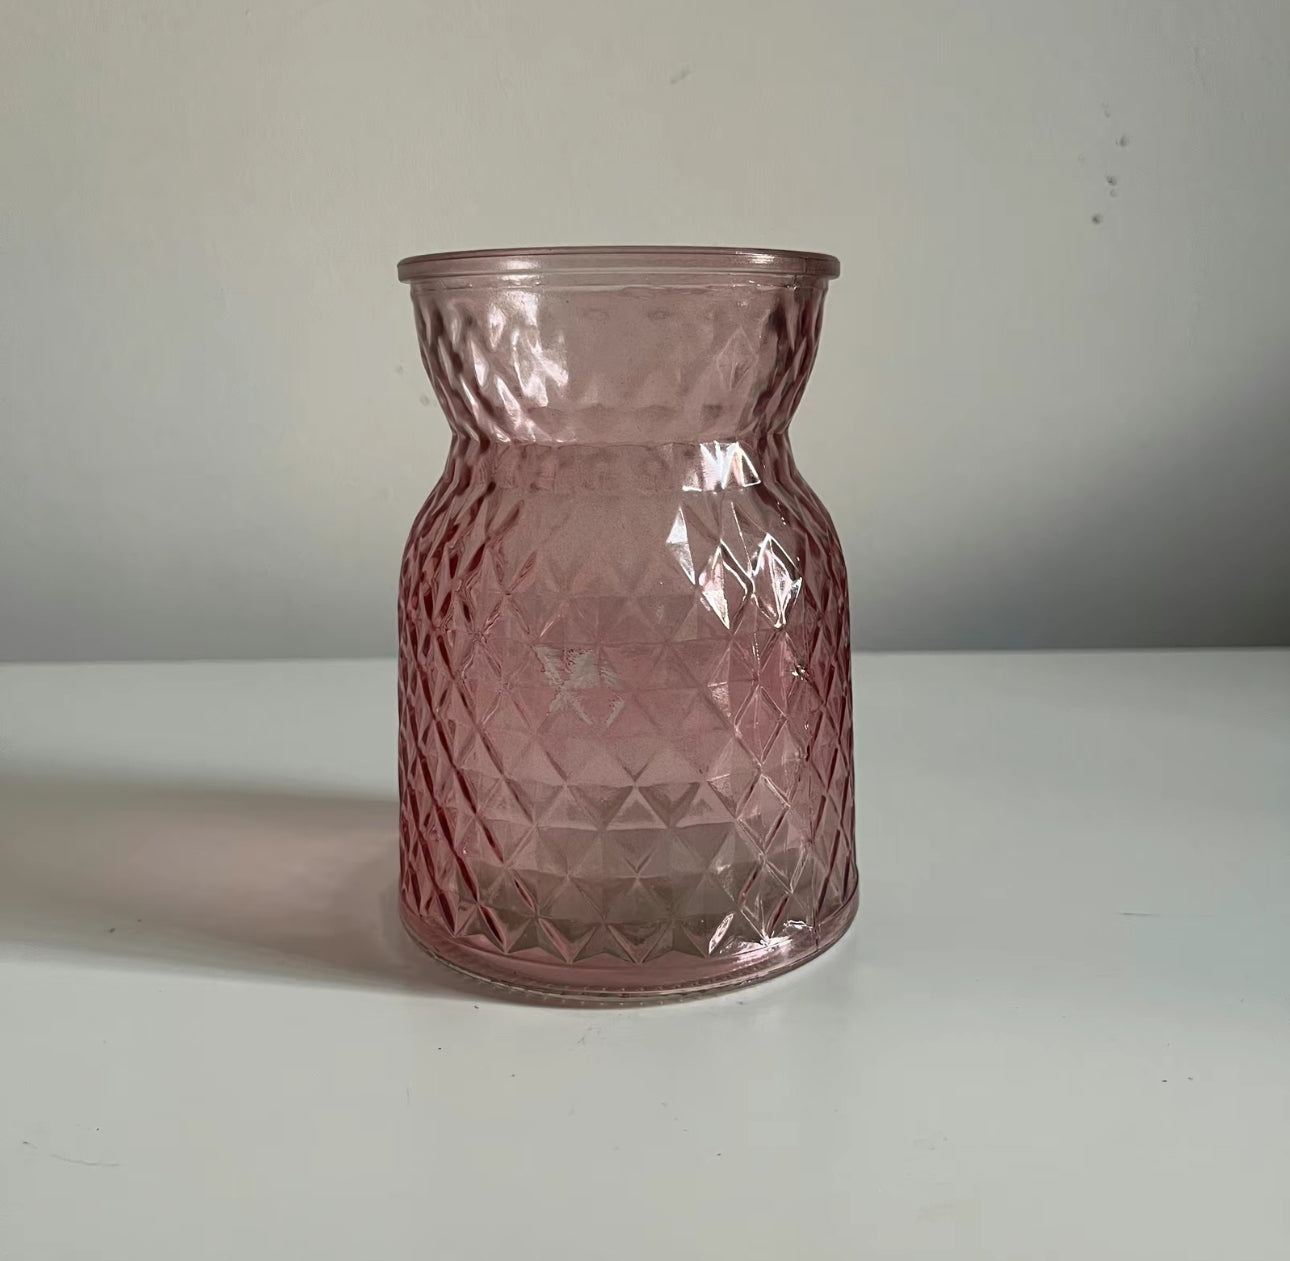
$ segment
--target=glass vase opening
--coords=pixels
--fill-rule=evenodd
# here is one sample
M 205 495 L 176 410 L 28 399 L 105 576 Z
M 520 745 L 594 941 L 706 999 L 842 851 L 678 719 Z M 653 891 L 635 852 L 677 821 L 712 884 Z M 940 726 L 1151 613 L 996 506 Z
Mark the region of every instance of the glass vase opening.
M 410 284 L 422 359 L 453 434 L 446 468 L 413 525 L 403 559 L 399 597 L 401 907 L 407 929 L 436 956 L 466 972 L 522 989 L 599 999 L 663 997 L 753 981 L 803 963 L 839 938 L 856 911 L 849 637 L 845 566 L 833 522 L 795 465 L 787 430 L 814 362 L 826 290 L 838 261 L 815 253 L 710 248 L 592 247 L 440 254 L 403 260 L 398 275 Z

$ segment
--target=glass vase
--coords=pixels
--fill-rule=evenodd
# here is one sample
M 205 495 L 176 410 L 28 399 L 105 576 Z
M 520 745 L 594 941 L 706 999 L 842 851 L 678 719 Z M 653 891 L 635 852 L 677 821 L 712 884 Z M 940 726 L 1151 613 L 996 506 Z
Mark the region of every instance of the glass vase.
M 414 938 L 448 965 L 520 989 L 599 999 L 664 997 L 758 980 L 805 962 L 840 938 L 856 912 L 848 600 L 843 555 L 829 515 L 796 467 L 787 430 L 815 359 L 826 289 L 839 264 L 827 255 L 714 248 L 549 248 L 431 255 L 403 260 L 398 276 L 410 284 L 422 360 L 453 434 L 446 469 L 410 529 L 399 593 L 399 762 L 402 918 Z

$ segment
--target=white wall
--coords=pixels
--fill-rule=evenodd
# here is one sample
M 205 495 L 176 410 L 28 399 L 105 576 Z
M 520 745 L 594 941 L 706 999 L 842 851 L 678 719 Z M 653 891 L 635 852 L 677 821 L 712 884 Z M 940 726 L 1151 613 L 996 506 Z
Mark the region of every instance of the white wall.
M 858 638 L 869 647 L 1290 643 L 1290 6 L 1286 0 L 984 0 L 980 3 L 478 2 L 251 0 L 3 0 L 0 51 L 4 365 L 0 382 L 0 658 L 366 654 L 392 651 L 394 575 L 406 527 L 441 465 L 447 432 L 420 374 L 407 295 L 393 275 L 396 259 L 411 252 L 505 244 L 624 241 L 785 245 L 832 250 L 843 258 L 816 375 L 795 428 L 800 461 L 837 516 L 850 557 Z

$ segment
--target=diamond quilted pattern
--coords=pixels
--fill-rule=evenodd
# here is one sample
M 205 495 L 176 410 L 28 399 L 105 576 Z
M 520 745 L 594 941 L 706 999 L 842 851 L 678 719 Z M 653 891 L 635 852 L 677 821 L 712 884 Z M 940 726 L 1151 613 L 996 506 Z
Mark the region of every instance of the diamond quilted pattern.
M 823 286 L 552 290 L 492 287 L 413 290 L 425 363 L 455 434 L 448 466 L 410 533 L 400 580 L 399 757 L 404 913 L 416 936 L 454 963 L 515 984 L 600 993 L 682 989 L 786 967 L 825 945 L 844 927 L 855 900 L 848 618 L 844 562 L 830 519 L 795 467 L 785 431 L 815 355 Z

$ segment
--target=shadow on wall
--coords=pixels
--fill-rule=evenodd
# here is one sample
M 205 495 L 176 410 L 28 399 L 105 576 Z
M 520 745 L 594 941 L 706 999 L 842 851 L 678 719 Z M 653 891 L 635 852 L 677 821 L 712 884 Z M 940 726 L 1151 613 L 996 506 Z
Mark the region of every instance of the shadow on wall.
M 501 992 L 475 985 L 431 960 L 403 933 L 397 910 L 397 809 L 391 800 L 237 789 L 221 790 L 59 778 L 14 778 L 0 781 L 4 815 L 0 839 L 0 950 L 7 942 L 112 957 L 114 961 L 267 974 L 295 980 L 353 984 L 478 999 Z
M 883 650 L 1269 647 L 1290 645 L 1290 402 L 1279 401 L 1215 423 L 1209 429 L 1141 446 L 1101 476 L 1097 488 L 1071 512 L 1038 513 L 1014 523 L 1001 550 L 993 534 L 994 555 L 973 554 L 947 539 L 940 567 L 913 580 L 876 616 L 867 612 L 859 580 L 852 594 L 857 648 Z M 1275 397 L 1290 400 L 1290 384 Z

